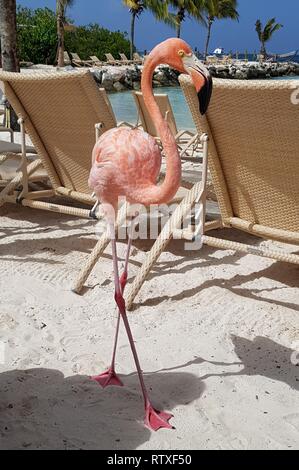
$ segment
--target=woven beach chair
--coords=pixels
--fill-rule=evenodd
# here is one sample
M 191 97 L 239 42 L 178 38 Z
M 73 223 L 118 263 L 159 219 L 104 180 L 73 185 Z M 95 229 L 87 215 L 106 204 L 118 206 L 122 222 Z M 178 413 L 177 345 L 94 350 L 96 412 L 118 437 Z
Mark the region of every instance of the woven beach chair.
M 92 62 L 92 66 L 95 67 L 102 67 L 105 63 L 101 61 L 101 60 L 97 58 L 99 57 L 92 55 L 94 56 L 90 56 L 90 58 Z
M 197 152 L 201 146 L 200 137 L 198 133 L 191 132 L 190 130 L 178 130 L 173 110 L 167 94 L 155 94 L 155 98 L 161 112 L 168 124 L 177 142 L 180 152 L 181 158 L 189 156 L 191 150 L 191 158 L 196 150 Z M 138 120 L 140 119 L 143 129 L 157 140 L 159 144 L 161 143 L 158 130 L 157 130 L 144 102 L 142 92 L 133 92 L 133 95 L 137 109 L 138 115 Z
M 81 70 L 70 73 L 58 72 L 50 74 L 41 72 L 32 74 L 21 74 L 1 72 L 0 77 L 4 85 L 5 94 L 20 119 L 23 146 L 21 171 L 0 193 L 0 204 L 7 202 L 14 203 L 18 202 L 24 206 L 84 217 L 95 217 L 94 212 L 89 209 L 85 209 L 46 202 L 42 199 L 59 196 L 83 203 L 91 208 L 98 202 L 90 194 L 88 180 L 91 164 L 91 155 L 95 140 L 94 132 L 96 127 L 98 135 L 116 126 L 116 120 L 111 108 L 107 103 L 107 97 L 98 88 L 90 72 Z M 53 187 L 48 190 L 30 192 L 28 188 L 30 180 L 41 166 L 46 172 Z M 28 165 L 25 146 L 25 131 L 27 132 L 39 157 Z M 20 185 L 22 190 L 15 191 Z
M 67 51 L 64 51 L 64 65 L 71 65 L 72 62 L 70 57 Z
M 72 64 L 78 67 L 92 67 L 93 63 L 91 60 L 82 60 L 77 53 L 71 53 L 72 60 Z
M 111 53 L 106 53 L 105 55 L 107 60 L 107 64 L 110 65 L 114 66 L 117 65 L 122 65 L 122 62 L 120 60 L 116 60 Z
M 134 53 L 133 54 L 133 60 L 136 65 L 142 65 L 144 62 L 144 58 L 139 55 L 140 54 L 136 52 Z
M 120 55 L 122 65 L 131 65 L 135 62 L 133 60 L 129 60 L 125 54 L 123 53 L 119 53 L 119 57 Z

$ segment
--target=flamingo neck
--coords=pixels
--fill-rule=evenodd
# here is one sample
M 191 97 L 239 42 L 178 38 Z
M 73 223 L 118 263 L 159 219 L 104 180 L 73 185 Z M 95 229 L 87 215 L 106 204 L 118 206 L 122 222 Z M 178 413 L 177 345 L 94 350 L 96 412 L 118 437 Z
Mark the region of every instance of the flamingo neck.
M 153 57 L 149 56 L 146 61 L 142 75 L 141 86 L 144 101 L 150 115 L 160 135 L 161 140 L 166 158 L 166 175 L 162 184 L 158 186 L 154 186 L 150 188 L 151 197 L 150 204 L 168 203 L 174 197 L 180 185 L 181 179 L 181 162 L 180 157 L 175 139 L 155 100 L 152 89 L 152 81 L 154 72 L 160 61 L 154 59 Z

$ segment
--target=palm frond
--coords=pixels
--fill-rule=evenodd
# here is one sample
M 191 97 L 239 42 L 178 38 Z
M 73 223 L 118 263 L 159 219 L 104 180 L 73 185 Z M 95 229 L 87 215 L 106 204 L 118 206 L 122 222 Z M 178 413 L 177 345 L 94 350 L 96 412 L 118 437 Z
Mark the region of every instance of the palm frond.
M 270 37 L 272 36 L 274 32 L 279 30 L 284 27 L 283 26 L 282 24 L 275 24 L 271 30 L 270 33 Z
M 167 3 L 176 10 L 179 22 L 185 21 L 184 20 L 187 15 L 195 19 L 204 24 L 205 24 L 204 16 L 203 11 L 204 0 L 165 0 L 166 4 Z
M 271 38 L 274 32 L 280 30 L 283 26 L 282 24 L 276 23 L 276 19 L 275 18 L 271 18 L 266 24 L 264 29 L 260 20 L 257 20 L 256 25 L 256 30 L 260 41 L 268 42 Z
M 262 41 L 262 24 L 260 20 L 257 20 L 256 23 L 255 28 L 258 35 L 260 41 Z
M 237 0 L 203 0 L 203 8 L 209 18 L 214 19 L 225 19 L 227 18 L 235 20 L 239 20 L 239 14 L 237 10 L 238 3 Z

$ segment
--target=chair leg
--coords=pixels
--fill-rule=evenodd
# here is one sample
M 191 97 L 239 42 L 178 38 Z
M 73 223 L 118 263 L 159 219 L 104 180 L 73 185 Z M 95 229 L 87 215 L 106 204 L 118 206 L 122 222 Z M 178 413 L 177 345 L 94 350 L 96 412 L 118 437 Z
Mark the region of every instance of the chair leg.
M 13 180 L 9 182 L 5 188 L 0 192 L 0 206 L 4 204 L 5 200 L 5 196 L 6 196 L 12 191 L 20 184 L 22 184 L 23 180 L 23 174 L 20 172 Z M 41 160 L 37 160 L 28 165 L 28 166 L 26 170 L 27 174 L 27 178 L 28 177 L 34 173 L 42 164 Z
M 170 218 L 163 228 L 159 236 L 147 256 L 145 261 L 127 292 L 125 298 L 127 310 L 131 310 L 135 298 L 147 277 L 151 269 L 172 238 L 175 231 L 180 227 L 182 222 L 186 217 L 196 202 L 202 201 L 203 207 L 203 217 L 205 213 L 206 184 L 207 180 L 208 154 L 208 136 L 204 134 L 201 138 L 203 145 L 203 170 L 202 181 L 195 183 L 184 199 L 175 210 Z
M 175 210 L 173 214 L 163 228 L 159 236 L 148 254 L 144 263 L 140 269 L 133 282 L 130 286 L 125 297 L 127 310 L 131 310 L 135 298 L 147 277 L 153 266 L 172 238 L 175 230 L 180 228 L 182 221 L 188 214 L 199 196 L 203 191 L 203 187 L 201 182 L 194 185 L 185 198 Z
M 94 267 L 105 250 L 110 242 L 110 237 L 108 231 L 103 234 L 101 238 L 97 243 L 95 247 L 89 257 L 84 267 L 81 271 L 73 286 L 72 291 L 78 294 L 80 294 L 86 281 L 91 273 Z

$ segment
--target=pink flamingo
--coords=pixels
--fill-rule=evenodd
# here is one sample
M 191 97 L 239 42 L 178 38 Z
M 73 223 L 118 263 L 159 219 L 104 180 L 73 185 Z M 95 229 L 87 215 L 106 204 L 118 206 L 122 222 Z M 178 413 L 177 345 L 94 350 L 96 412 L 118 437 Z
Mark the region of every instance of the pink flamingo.
M 161 428 L 172 428 L 168 421 L 174 416 L 168 413 L 156 410 L 152 405 L 148 395 L 128 319 L 123 294 L 127 279 L 129 257 L 131 245 L 131 236 L 129 236 L 125 266 L 123 275 L 119 278 L 115 232 L 115 216 L 117 209 L 119 197 L 124 196 L 129 203 L 136 203 L 146 205 L 168 203 L 173 197 L 179 188 L 181 179 L 181 161 L 175 140 L 155 101 L 152 90 L 152 79 L 154 71 L 159 64 L 165 63 L 182 73 L 186 73 L 191 76 L 199 97 L 200 112 L 204 114 L 208 107 L 212 90 L 212 80 L 208 71 L 192 52 L 191 48 L 183 41 L 179 39 L 169 39 L 154 48 L 146 61 L 143 72 L 141 86 L 145 103 L 159 131 L 167 161 L 167 167 L 165 179 L 161 185 L 157 185 L 157 179 L 160 172 L 161 162 L 161 152 L 154 138 L 139 129 L 117 128 L 108 131 L 102 135 L 94 147 L 92 159 L 92 167 L 89 180 L 89 184 L 103 205 L 111 235 L 115 288 L 115 300 L 119 310 L 118 320 L 112 358 L 111 367 L 105 372 L 93 378 L 103 387 L 110 385 L 123 386 L 115 371 L 115 359 L 120 319 L 122 317 L 135 362 L 144 399 L 145 413 L 145 423 L 150 429 L 157 430 Z

